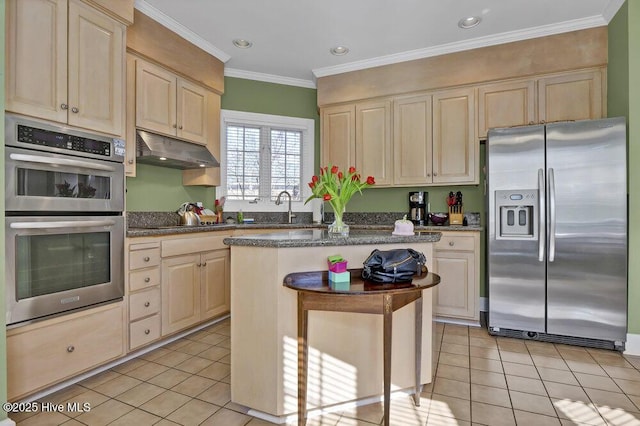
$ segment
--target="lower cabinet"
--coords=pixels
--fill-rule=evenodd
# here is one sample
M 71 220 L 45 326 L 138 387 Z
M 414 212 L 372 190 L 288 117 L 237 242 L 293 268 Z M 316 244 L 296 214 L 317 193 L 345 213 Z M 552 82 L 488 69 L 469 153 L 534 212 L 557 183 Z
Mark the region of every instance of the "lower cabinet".
M 162 337 L 184 329 L 198 323 L 223 314 L 230 310 L 230 250 L 221 242 L 227 235 L 208 236 L 163 240 L 162 245 L 161 280 L 162 298 L 161 321 Z
M 9 401 L 13 401 L 122 356 L 125 352 L 124 343 L 123 302 L 115 303 L 12 329 L 7 330 L 7 396 Z
M 479 322 L 479 279 L 480 267 L 479 263 L 480 251 L 480 232 L 456 231 L 444 231 L 440 240 L 434 246 L 434 259 L 433 266 L 434 272 L 440 275 L 441 281 L 438 286 L 435 313 L 437 317 L 475 322 Z

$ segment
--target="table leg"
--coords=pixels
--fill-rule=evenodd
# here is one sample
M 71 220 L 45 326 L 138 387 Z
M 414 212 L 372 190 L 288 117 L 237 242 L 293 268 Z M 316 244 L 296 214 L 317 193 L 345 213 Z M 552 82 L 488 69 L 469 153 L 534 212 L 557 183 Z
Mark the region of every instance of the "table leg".
M 421 384 L 421 372 L 422 350 L 422 319 L 423 303 L 422 294 L 415 302 L 415 375 L 415 385 L 414 402 L 416 406 L 420 406 L 420 396 L 422 387 Z
M 297 311 L 298 345 L 298 426 L 304 426 L 306 423 L 306 411 L 307 380 L 308 364 L 308 310 L 304 309 L 303 302 L 304 295 L 298 292 L 298 307 Z
M 392 307 L 393 303 L 393 296 L 384 294 L 383 334 L 383 342 L 384 352 L 383 356 L 384 384 L 384 420 L 383 425 L 388 426 L 390 419 L 390 398 L 391 376 L 391 354 L 392 332 L 392 317 L 393 311 Z

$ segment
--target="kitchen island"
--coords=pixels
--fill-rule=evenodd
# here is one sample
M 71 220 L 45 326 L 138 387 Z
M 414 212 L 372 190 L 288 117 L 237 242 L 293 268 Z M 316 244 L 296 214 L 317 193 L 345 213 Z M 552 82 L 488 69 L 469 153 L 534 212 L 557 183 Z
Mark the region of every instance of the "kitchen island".
M 432 244 L 441 238 L 439 232 L 419 232 L 412 236 L 392 236 L 389 231 L 354 231 L 346 238 L 329 237 L 324 229 L 311 229 L 227 238 L 223 242 L 231 247 L 231 385 L 232 401 L 251 408 L 253 415 L 277 422 L 297 412 L 297 300 L 295 292 L 283 286 L 284 277 L 290 273 L 327 270 L 327 256 L 338 254 L 347 260 L 350 268 L 360 268 L 363 262 L 374 249 L 412 248 L 425 254 L 428 268 L 432 269 L 433 251 Z M 371 397 L 378 398 L 383 392 L 382 318 L 378 315 L 337 312 L 314 311 L 309 313 L 309 378 L 307 383 L 309 409 L 324 407 Z M 415 386 L 414 367 L 414 305 L 410 304 L 393 313 L 392 376 L 392 390 L 411 389 Z M 432 379 L 433 311 L 434 289 L 430 288 L 423 291 L 421 384 L 430 383 Z

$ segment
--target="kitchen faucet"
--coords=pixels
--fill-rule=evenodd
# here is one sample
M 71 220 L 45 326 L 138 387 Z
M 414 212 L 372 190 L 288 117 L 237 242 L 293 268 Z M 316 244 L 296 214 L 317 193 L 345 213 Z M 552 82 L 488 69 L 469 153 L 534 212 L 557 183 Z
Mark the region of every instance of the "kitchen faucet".
M 275 202 L 276 205 L 280 205 L 282 203 L 281 198 L 282 195 L 287 195 L 289 199 L 288 202 L 288 222 L 289 224 L 293 223 L 293 218 L 297 217 L 296 216 L 296 215 L 292 213 L 291 207 L 291 203 L 292 199 L 291 195 L 288 191 L 284 190 L 279 193 Z

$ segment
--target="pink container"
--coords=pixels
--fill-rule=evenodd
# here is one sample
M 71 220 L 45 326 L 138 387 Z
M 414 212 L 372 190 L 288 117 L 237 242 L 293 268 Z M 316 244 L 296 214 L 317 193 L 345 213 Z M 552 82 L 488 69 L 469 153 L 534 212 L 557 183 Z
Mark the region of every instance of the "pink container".
M 336 262 L 334 263 L 328 262 L 328 270 L 336 273 L 346 272 L 347 270 L 347 261 L 339 261 L 341 262 Z

